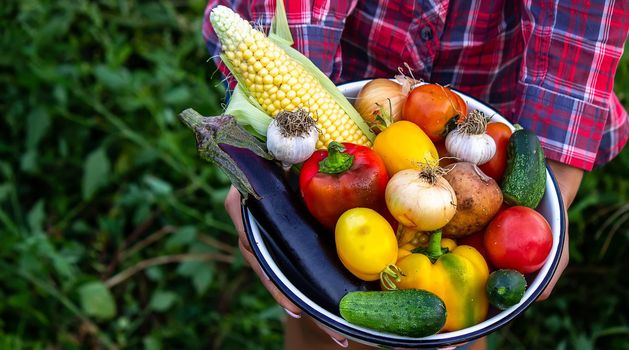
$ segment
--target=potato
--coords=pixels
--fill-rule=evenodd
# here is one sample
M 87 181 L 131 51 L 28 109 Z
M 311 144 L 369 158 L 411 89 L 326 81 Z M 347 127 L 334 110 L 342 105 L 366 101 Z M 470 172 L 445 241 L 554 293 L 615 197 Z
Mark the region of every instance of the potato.
M 444 177 L 454 189 L 457 199 L 457 207 L 455 215 L 447 225 L 443 227 L 442 231 L 445 236 L 456 238 L 469 235 L 482 229 L 486 226 L 497 213 L 501 207 L 503 202 L 503 196 L 499 186 L 492 178 L 486 175 L 474 164 L 466 162 L 458 162 L 447 167 L 447 173 Z

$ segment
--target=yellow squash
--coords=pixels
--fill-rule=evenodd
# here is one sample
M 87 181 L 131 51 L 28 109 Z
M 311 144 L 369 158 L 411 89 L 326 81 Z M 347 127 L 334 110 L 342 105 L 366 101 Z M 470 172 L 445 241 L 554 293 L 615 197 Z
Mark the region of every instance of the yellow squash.
M 367 208 L 354 208 L 343 213 L 337 222 L 335 229 L 335 241 L 338 256 L 345 267 L 354 275 L 364 281 L 372 281 L 383 279 L 384 286 L 394 287 L 388 280 L 398 277 L 395 271 L 398 249 L 395 234 L 388 221 L 374 210 Z

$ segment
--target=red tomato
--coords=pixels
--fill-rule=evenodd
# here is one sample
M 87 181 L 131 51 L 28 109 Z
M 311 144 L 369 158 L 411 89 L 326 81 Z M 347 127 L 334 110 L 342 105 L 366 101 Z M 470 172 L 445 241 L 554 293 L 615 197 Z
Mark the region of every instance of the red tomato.
M 498 269 L 514 269 L 524 274 L 536 271 L 543 265 L 552 247 L 553 240 L 551 227 L 543 216 L 533 209 L 522 206 L 514 206 L 499 212 L 486 228 L 484 240 L 484 245 L 491 263 Z
M 448 88 L 437 84 L 425 84 L 414 88 L 409 94 L 403 108 L 402 119 L 410 121 L 418 125 L 429 137 L 434 143 L 445 139 L 447 128 L 452 121 L 457 121 L 465 118 L 467 114 L 467 106 L 462 98 Z
M 333 230 L 339 217 L 347 210 L 358 207 L 371 208 L 387 218 L 393 217 L 388 212 L 384 198 L 385 189 L 389 179 L 384 163 L 376 152 L 367 147 L 349 143 L 343 143 L 331 142 L 327 150 L 316 150 L 309 159 L 304 162 L 299 179 L 300 190 L 306 206 L 312 215 L 328 229 Z
M 484 231 L 481 230 L 472 234 L 468 236 L 461 237 L 457 243 L 460 245 L 466 245 L 474 247 L 487 261 L 487 253 L 484 246 Z
M 499 183 L 501 182 L 506 167 L 507 155 L 507 146 L 512 133 L 511 129 L 506 124 L 499 122 L 493 122 L 488 124 L 486 133 L 493 138 L 496 144 L 496 153 L 489 161 L 479 166 L 482 171 Z
M 466 245 L 471 246 L 477 250 L 481 254 L 485 260 L 488 266 L 490 272 L 494 271 L 495 269 L 490 260 L 487 252 L 484 245 L 485 230 L 481 230 L 472 234 L 468 236 L 461 237 L 457 242 L 460 245 Z

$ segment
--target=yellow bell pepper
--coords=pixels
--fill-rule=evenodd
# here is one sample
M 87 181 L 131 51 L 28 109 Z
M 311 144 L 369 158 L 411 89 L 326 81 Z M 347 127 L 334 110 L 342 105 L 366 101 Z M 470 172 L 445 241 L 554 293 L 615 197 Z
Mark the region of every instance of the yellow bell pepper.
M 443 331 L 453 331 L 472 326 L 481 322 L 486 318 L 489 305 L 485 290 L 485 286 L 489 273 L 488 266 L 482 255 L 473 247 L 464 245 L 458 246 L 454 241 L 445 239 L 442 245 L 440 229 L 432 234 L 427 248 L 422 252 L 415 253 L 401 257 L 396 264 L 402 274 L 401 278 L 395 284 L 400 289 L 421 289 L 429 291 L 440 297 L 445 303 L 447 316 Z
M 414 123 L 405 120 L 401 120 L 392 124 L 383 131 L 377 135 L 373 145 L 373 149 L 382 159 L 390 176 L 404 169 L 422 169 L 428 164 L 438 164 L 439 155 L 434 144 L 422 129 Z

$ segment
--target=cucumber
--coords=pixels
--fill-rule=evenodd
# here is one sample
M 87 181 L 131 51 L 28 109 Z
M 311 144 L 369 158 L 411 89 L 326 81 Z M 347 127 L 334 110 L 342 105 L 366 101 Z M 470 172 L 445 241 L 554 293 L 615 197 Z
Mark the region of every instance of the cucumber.
M 404 290 L 352 292 L 345 295 L 340 302 L 340 314 L 344 319 L 353 324 L 380 331 L 411 337 L 423 337 L 437 333 L 444 326 L 446 319 L 446 310 L 444 302 L 436 295 L 428 291 L 412 289 Z
M 545 192 L 546 178 L 546 171 L 544 154 L 537 136 L 533 133 L 525 129 L 518 129 L 511 136 L 507 148 L 507 164 L 504 176 L 502 181 L 501 188 L 505 202 L 513 206 L 524 206 L 535 209 L 539 204 Z
M 526 288 L 526 281 L 523 275 L 519 271 L 508 269 L 501 269 L 491 273 L 487 281 L 486 288 L 490 304 L 501 310 L 504 310 L 519 303 L 523 296 Z

